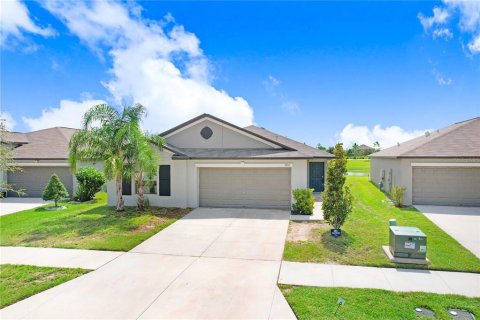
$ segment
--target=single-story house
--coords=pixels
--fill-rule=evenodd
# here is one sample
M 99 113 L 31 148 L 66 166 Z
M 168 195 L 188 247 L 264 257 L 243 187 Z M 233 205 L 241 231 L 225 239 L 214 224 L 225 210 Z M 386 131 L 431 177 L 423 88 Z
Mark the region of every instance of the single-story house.
M 147 189 L 149 204 L 155 206 L 180 207 L 242 207 L 265 208 L 290 208 L 292 201 L 292 189 L 311 187 L 318 193 L 324 190 L 326 163 L 333 155 L 256 126 L 240 127 L 208 114 L 203 114 L 160 134 L 166 139 L 166 144 L 161 153 L 161 158 L 155 180 L 150 182 L 151 188 Z M 125 205 L 131 206 L 136 205 L 137 199 L 134 182 L 129 179 L 123 181 L 123 193 Z M 107 182 L 108 200 L 109 205 L 115 205 L 115 181 Z
M 431 132 L 427 132 L 422 136 L 396 145 L 370 155 L 371 163 L 370 177 L 372 182 L 382 187 L 385 192 L 390 193 L 393 186 L 402 186 L 406 188 L 405 199 L 405 204 L 409 205 L 414 204 L 476 206 L 480 206 L 480 116 Z
M 61 127 L 54 127 L 46 129 L 25 133 L 13 132 L 5 132 L 2 143 L 8 143 L 14 147 L 13 154 L 13 159 L 16 166 L 20 168 L 20 171 L 6 172 L 2 173 L 2 179 L 13 186 L 17 189 L 23 189 L 27 197 L 41 197 L 44 189 L 50 178 L 53 173 L 57 174 L 71 195 L 74 189 L 74 177 L 68 163 L 68 147 L 70 139 L 76 129 Z M 13 192 L 9 192 L 7 196 L 18 196 Z

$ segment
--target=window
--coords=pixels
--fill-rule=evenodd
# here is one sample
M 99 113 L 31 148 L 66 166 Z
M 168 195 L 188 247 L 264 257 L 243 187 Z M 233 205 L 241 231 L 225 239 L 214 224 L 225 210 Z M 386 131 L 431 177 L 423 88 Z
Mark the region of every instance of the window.
M 129 178 L 123 177 L 122 182 L 122 195 L 132 195 L 132 187 L 131 178 Z
M 171 188 L 170 169 L 170 165 L 160 165 L 159 168 L 159 195 L 162 196 L 170 196 L 171 194 Z

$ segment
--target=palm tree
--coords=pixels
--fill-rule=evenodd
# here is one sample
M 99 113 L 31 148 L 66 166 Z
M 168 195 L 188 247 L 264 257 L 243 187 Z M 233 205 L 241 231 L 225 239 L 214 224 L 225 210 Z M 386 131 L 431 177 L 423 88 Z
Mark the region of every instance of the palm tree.
M 141 119 L 146 115 L 146 109 L 141 104 L 137 104 L 123 108 L 122 112 L 117 111 L 116 109 L 106 104 L 99 104 L 91 108 L 84 114 L 82 129 L 78 131 L 72 136 L 69 147 L 69 164 L 75 171 L 78 161 L 104 161 L 104 169 L 107 179 L 115 179 L 116 187 L 116 211 L 123 211 L 122 182 L 122 178 L 124 174 L 124 165 L 128 168 L 133 167 L 134 160 L 132 149 L 132 143 L 138 137 L 143 135 L 140 126 Z
M 138 196 L 137 207 L 138 209 L 143 211 L 145 208 L 145 178 L 150 181 L 154 180 L 157 170 L 157 165 L 159 161 L 159 155 L 157 151 L 162 149 L 165 142 L 161 136 L 151 134 L 147 132 L 135 132 L 132 142 L 127 150 L 130 161 L 125 167 L 125 174 L 128 176 L 133 176 Z

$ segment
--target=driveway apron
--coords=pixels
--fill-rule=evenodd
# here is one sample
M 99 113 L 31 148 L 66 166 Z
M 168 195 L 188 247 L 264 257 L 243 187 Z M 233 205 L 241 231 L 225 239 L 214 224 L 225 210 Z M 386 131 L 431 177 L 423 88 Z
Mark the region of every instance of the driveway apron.
M 81 318 L 98 319 L 102 318 L 179 319 L 226 319 L 230 318 L 253 319 L 295 319 L 294 314 L 276 286 L 288 224 L 289 212 L 276 210 L 198 208 L 169 227 L 150 238 L 129 252 L 120 256 L 98 269 L 88 274 L 19 302 L 0 311 L 1 318 Z

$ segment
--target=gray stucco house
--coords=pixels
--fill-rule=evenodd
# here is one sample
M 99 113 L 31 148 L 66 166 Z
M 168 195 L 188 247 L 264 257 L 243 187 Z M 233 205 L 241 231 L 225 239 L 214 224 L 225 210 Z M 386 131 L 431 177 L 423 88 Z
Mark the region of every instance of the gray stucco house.
M 405 204 L 457 205 L 464 206 L 480 206 L 480 116 L 432 132 L 428 132 L 423 136 L 399 144 L 370 155 L 371 161 L 371 169 L 370 173 L 371 181 L 378 185 L 382 183 L 384 191 L 389 193 L 394 185 L 406 187 Z
M 166 140 L 166 146 L 161 152 L 161 158 L 156 176 L 147 195 L 150 205 L 173 207 L 243 207 L 266 208 L 289 208 L 292 201 L 292 188 L 314 188 L 317 193 L 324 189 L 326 163 L 333 155 L 256 126 L 240 127 L 208 114 L 203 114 L 162 133 Z M 123 193 L 125 204 L 131 206 L 136 205 L 137 198 L 133 181 L 128 180 L 123 182 Z M 110 180 L 107 184 L 109 206 L 115 204 L 115 182 Z
M 70 139 L 76 129 L 61 127 L 55 127 L 26 133 L 12 132 L 6 132 L 2 142 L 14 146 L 14 157 L 15 165 L 21 169 L 20 171 L 8 172 L 2 172 L 2 180 L 14 185 L 16 189 L 24 189 L 27 197 L 41 197 L 44 189 L 52 174 L 56 173 L 68 190 L 69 194 L 72 194 L 74 187 L 74 177 L 69 167 L 68 160 L 68 147 Z M 6 196 L 16 196 L 16 193 L 10 193 Z

